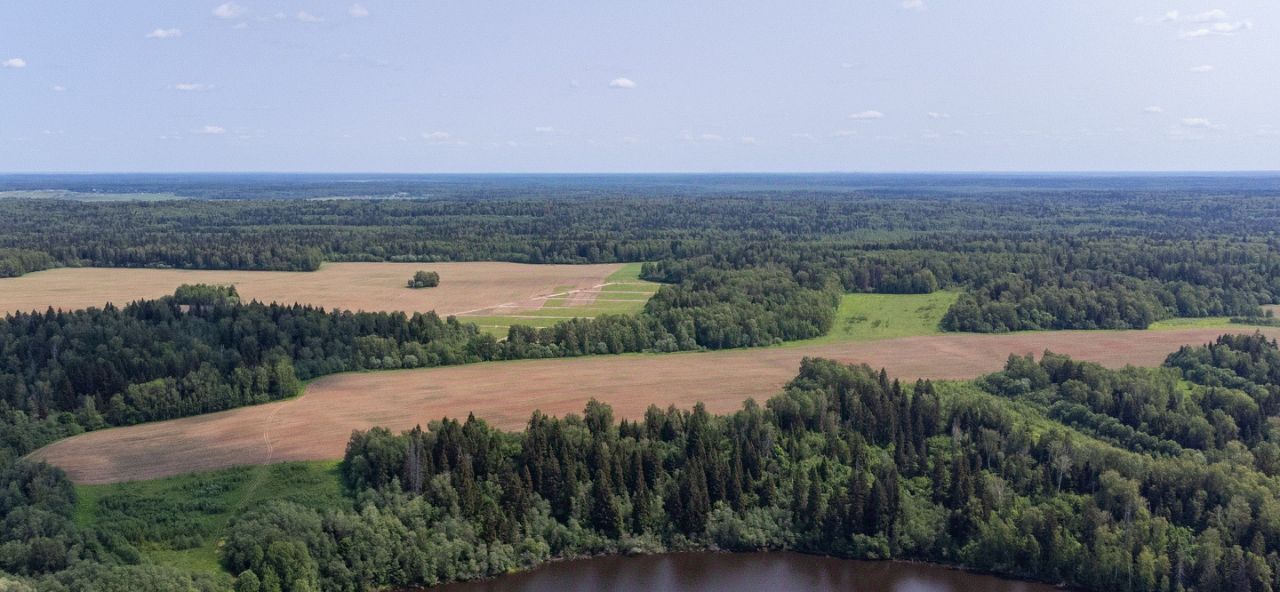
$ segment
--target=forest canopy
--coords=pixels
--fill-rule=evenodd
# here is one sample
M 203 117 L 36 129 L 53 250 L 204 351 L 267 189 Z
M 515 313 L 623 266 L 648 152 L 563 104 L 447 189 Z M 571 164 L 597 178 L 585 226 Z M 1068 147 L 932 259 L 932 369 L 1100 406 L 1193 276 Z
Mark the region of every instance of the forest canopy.
M 504 186 L 487 194 L 458 189 L 429 199 L 275 199 L 193 200 L 122 203 L 0 199 L 0 274 L 16 275 L 57 265 L 313 271 L 324 261 L 451 261 L 496 260 L 529 263 L 656 262 L 647 278 L 679 283 L 696 271 L 744 272 L 763 269 L 782 270 L 807 289 L 820 290 L 832 279 L 846 292 L 922 293 L 948 288 L 963 293 L 942 322 L 944 330 L 988 332 L 1048 329 L 1142 328 L 1167 317 L 1262 317 L 1261 305 L 1280 303 L 1280 212 L 1271 205 L 1278 192 L 1266 183 L 1222 184 L 1219 190 L 1197 189 L 1194 183 L 1167 182 L 1162 189 L 1134 183 L 1140 190 L 1065 188 L 1069 183 L 1023 185 L 995 190 L 949 191 L 923 185 L 858 191 L 819 183 L 808 189 L 770 190 L 768 185 L 700 192 L 605 183 L 592 192 L 531 194 Z M 249 187 L 245 195 L 274 195 L 273 186 Z M 311 187 L 324 196 L 335 187 Z M 222 196 L 209 187 L 198 194 Z
M 379 427 L 352 434 L 340 471 L 346 502 L 325 505 L 280 501 L 244 510 L 228 526 L 219 557 L 225 574 L 216 578 L 140 564 L 135 544 L 184 546 L 187 534 L 167 526 L 191 509 L 112 510 L 136 513 L 137 534 L 121 537 L 76 525 L 71 516 L 75 492 L 57 468 L 7 460 L 4 469 L 2 568 L 38 590 L 62 590 L 95 581 L 103 591 L 131 589 L 111 581 L 165 582 L 149 589 L 250 590 L 359 590 L 374 587 L 426 585 L 498 575 L 555 559 L 603 554 L 709 549 L 737 550 L 788 549 L 843 557 L 913 559 L 951 564 L 1092 590 L 1153 591 L 1275 590 L 1280 581 L 1280 452 L 1274 419 L 1280 387 L 1280 353 L 1274 341 L 1255 335 L 1225 335 L 1209 345 L 1181 348 L 1160 368 L 1111 369 L 1047 353 L 1040 359 L 1012 356 L 1003 370 L 973 382 L 904 384 L 870 368 L 808 358 L 783 392 L 762 405 L 749 401 L 736 413 L 716 416 L 703 409 L 650 408 L 642 417 L 618 420 L 607 405 L 592 401 L 581 414 L 556 419 L 536 412 L 522 432 L 499 432 L 478 418 L 444 419 L 397 435 Z

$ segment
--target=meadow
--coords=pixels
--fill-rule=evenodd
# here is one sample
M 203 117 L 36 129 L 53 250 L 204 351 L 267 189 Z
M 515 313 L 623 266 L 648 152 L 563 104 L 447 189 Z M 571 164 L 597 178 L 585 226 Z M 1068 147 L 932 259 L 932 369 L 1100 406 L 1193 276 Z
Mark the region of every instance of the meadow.
M 527 300 L 510 302 L 488 307 L 469 310 L 457 315 L 461 320 L 477 324 L 481 329 L 499 338 L 505 338 L 511 325 L 523 325 L 539 328 L 549 327 L 560 321 L 575 318 L 591 319 L 604 314 L 638 314 L 662 284 L 640 279 L 641 263 L 624 264 L 598 284 L 584 287 L 569 285 L 557 286 L 549 292 Z
M 231 518 L 270 501 L 286 501 L 317 509 L 351 509 L 351 500 L 343 494 L 335 461 L 282 463 L 264 466 L 241 467 L 154 480 L 104 485 L 76 485 L 77 502 L 74 517 L 77 526 L 109 530 L 124 537 L 138 549 L 144 561 L 214 574 L 221 573 L 216 550 Z

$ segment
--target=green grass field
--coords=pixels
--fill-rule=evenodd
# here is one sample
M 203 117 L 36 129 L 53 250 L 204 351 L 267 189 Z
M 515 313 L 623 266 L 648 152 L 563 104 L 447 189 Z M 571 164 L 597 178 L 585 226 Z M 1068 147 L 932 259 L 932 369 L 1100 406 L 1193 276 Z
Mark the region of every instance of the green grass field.
M 845 294 L 842 298 L 833 329 L 827 335 L 809 340 L 789 342 L 785 346 L 867 341 L 941 333 L 939 324 L 944 314 L 959 296 L 956 292 L 940 291 L 929 294 L 913 295 L 879 294 Z
M 139 549 L 145 561 L 211 573 L 222 572 L 217 555 L 217 545 L 232 518 L 267 501 L 285 500 L 316 508 L 349 508 L 350 500 L 343 495 L 335 461 L 295 462 L 253 467 L 244 467 L 156 480 L 103 485 L 77 485 L 76 522 L 83 526 L 93 526 L 121 534 Z
M 492 309 L 458 317 L 462 321 L 476 323 L 484 330 L 498 337 L 506 337 L 509 327 L 513 325 L 523 325 L 541 328 L 553 326 L 558 322 L 574 318 L 590 318 L 606 314 L 638 314 L 648 300 L 660 288 L 660 284 L 639 279 L 641 263 L 628 263 L 607 278 L 593 302 L 585 304 L 571 304 L 573 294 L 568 294 L 547 298 L 541 308 L 523 310 L 509 314 L 485 314 L 496 312 Z M 557 288 L 556 293 L 568 292 L 570 288 Z

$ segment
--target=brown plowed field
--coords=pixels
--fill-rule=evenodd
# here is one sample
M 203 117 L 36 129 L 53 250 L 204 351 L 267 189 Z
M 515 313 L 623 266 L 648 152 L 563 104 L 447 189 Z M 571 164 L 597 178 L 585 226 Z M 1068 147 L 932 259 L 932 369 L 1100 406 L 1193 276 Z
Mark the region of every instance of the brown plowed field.
M 617 264 L 577 265 L 534 265 L 494 262 L 470 262 L 462 263 L 328 263 L 313 272 L 227 271 L 99 268 L 60 268 L 0 280 L 0 314 L 57 308 L 68 310 L 102 306 L 109 302 L 120 305 L 139 299 L 152 299 L 172 294 L 183 283 L 234 284 L 242 298 L 266 302 L 299 303 L 346 310 L 423 312 L 434 310 L 443 316 L 480 308 L 511 304 L 508 310 L 540 308 L 544 295 L 597 286 L 622 266 Z M 407 289 L 404 284 L 418 270 L 436 270 L 442 278 L 439 287 L 424 289 Z
M 761 400 L 775 394 L 795 373 L 802 357 L 817 356 L 887 368 L 892 375 L 903 378 L 968 378 L 999 369 L 1009 354 L 1039 353 L 1047 349 L 1114 367 L 1128 364 L 1153 366 L 1181 345 L 1208 343 L 1224 329 L 1186 329 L 1178 330 L 1110 332 L 1046 332 L 1005 335 L 952 335 L 913 337 L 872 342 L 664 355 L 604 356 L 569 359 L 491 363 L 441 368 L 338 375 L 316 381 L 298 399 L 202 416 L 95 432 L 59 441 L 32 454 L 61 467 L 78 483 L 103 483 L 151 478 L 238 465 L 294 460 L 340 458 L 351 431 L 381 425 L 400 431 L 444 416 L 465 417 L 470 411 L 502 428 L 520 429 L 535 408 L 551 414 L 578 412 L 591 397 L 610 403 L 619 417 L 638 417 L 649 404 L 687 406 L 702 400 L 713 413 L 735 410 L 748 396 Z M 1272 338 L 1280 336 L 1280 328 L 1263 330 Z

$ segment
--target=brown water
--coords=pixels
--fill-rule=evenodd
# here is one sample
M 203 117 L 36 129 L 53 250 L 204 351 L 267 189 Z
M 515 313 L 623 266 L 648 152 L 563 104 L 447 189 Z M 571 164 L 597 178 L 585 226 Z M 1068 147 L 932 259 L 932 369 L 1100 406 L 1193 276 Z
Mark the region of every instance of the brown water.
M 1048 592 L 1060 590 L 1049 585 L 1009 580 L 923 564 L 845 560 L 792 553 L 725 554 L 721 553 L 685 553 L 636 557 L 610 557 L 554 563 L 529 572 L 510 575 L 487 581 L 447 585 L 435 589 L 444 592 L 741 592 L 767 591 L 842 592 Z

